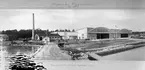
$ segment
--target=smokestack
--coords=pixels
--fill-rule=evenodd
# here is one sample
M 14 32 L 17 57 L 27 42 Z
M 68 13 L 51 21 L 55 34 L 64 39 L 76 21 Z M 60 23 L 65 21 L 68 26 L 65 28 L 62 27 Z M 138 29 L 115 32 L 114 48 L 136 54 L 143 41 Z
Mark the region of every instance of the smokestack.
M 35 33 L 34 35 L 35 27 L 35 22 L 34 13 L 32 14 L 33 16 L 33 24 L 32 35 L 32 40 L 34 40 L 34 37 Z

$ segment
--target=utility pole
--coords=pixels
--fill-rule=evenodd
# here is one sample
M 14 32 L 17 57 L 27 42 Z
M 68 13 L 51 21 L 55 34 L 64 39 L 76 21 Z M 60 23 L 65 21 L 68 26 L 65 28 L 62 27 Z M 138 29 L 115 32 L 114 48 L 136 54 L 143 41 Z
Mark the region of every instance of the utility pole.
M 32 40 L 34 40 L 34 36 L 35 28 L 35 22 L 34 13 L 32 14 L 33 18 L 33 24 L 32 35 Z

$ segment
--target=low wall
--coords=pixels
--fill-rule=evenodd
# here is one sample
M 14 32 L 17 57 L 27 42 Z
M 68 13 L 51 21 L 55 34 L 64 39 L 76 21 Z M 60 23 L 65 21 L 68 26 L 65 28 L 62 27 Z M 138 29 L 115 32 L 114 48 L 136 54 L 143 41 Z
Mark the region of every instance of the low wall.
M 101 52 L 97 52 L 95 53 L 101 56 L 104 56 L 116 53 L 125 51 L 137 48 L 142 47 L 144 47 L 145 45 L 145 44 L 138 44 L 136 45 L 124 45 L 116 46 L 116 48 L 115 49 L 109 48 L 110 49 L 99 51 Z

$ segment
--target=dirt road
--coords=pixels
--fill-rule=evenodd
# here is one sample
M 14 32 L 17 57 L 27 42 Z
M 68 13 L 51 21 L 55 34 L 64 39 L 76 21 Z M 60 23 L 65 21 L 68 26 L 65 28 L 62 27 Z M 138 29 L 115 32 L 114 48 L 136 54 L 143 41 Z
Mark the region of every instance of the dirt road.
M 33 59 L 38 60 L 70 60 L 71 57 L 65 53 L 62 52 L 58 46 L 54 43 L 49 43 L 49 44 L 44 46 L 41 48 L 40 49 L 34 57 Z

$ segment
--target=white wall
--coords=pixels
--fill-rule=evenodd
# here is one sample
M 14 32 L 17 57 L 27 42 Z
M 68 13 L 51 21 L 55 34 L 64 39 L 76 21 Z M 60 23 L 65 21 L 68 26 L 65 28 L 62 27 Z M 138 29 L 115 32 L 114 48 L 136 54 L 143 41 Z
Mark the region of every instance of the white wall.
M 77 36 L 77 32 L 55 32 L 53 33 L 58 33 L 59 35 L 63 37 L 63 39 L 69 39 L 71 35 L 72 36 Z
M 77 30 L 78 35 L 78 39 L 87 39 L 87 28 L 82 28 L 84 29 Z

